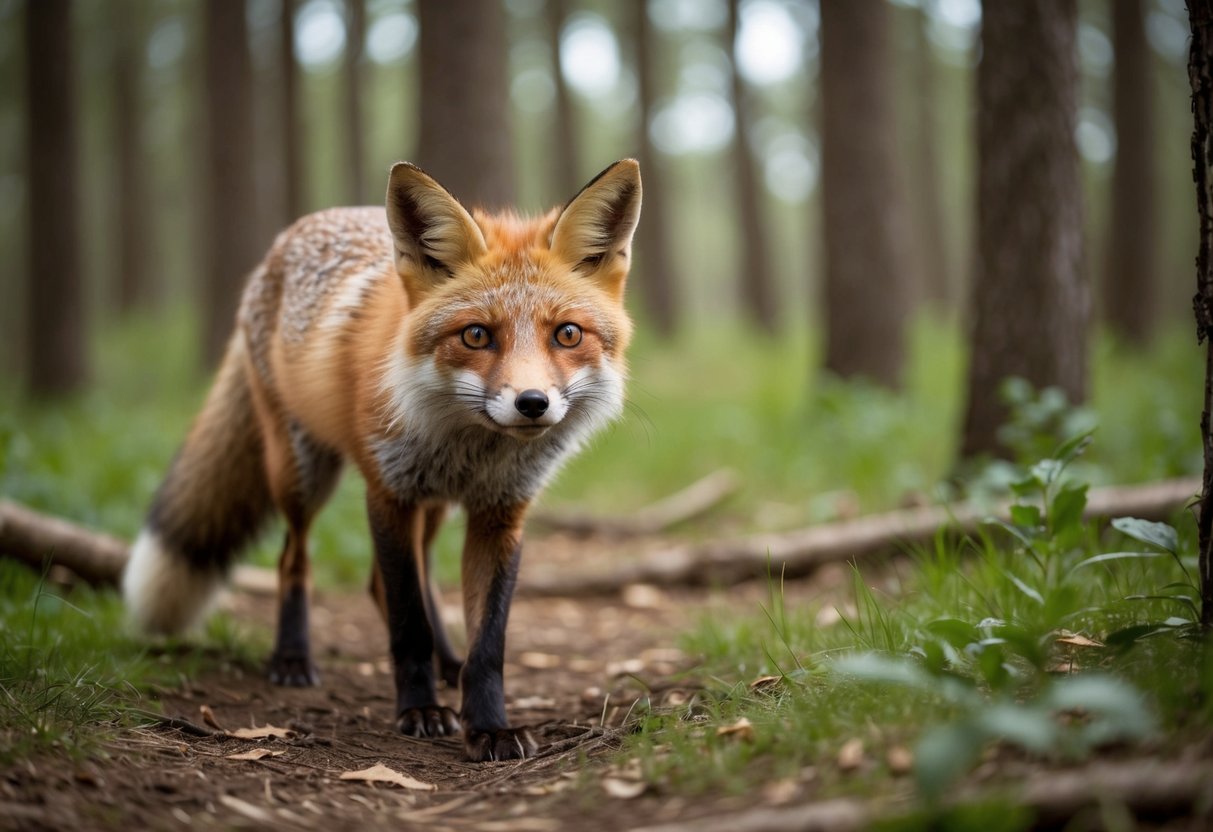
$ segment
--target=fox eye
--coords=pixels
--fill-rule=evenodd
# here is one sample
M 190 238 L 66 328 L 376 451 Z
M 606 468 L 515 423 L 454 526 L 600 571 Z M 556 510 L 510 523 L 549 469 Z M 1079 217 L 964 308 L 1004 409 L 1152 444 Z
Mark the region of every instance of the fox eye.
M 555 341 L 561 346 L 569 348 L 577 346 L 581 342 L 583 333 L 580 327 L 572 323 L 566 323 L 557 327 L 554 334 Z
M 483 349 L 489 346 L 491 342 L 491 335 L 489 331 L 486 327 L 476 324 L 467 326 L 463 329 L 461 335 L 463 344 L 470 349 Z

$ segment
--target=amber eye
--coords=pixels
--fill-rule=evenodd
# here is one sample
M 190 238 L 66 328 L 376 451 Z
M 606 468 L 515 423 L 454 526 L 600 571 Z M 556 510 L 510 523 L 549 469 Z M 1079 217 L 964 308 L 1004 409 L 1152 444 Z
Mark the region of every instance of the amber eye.
M 582 341 L 582 331 L 580 327 L 575 324 L 569 323 L 565 323 L 556 328 L 554 335 L 555 340 L 559 345 L 569 348 L 577 346 Z
M 491 342 L 491 335 L 488 329 L 480 325 L 469 325 L 462 330 L 462 341 L 464 345 L 471 349 L 483 349 L 489 346 Z

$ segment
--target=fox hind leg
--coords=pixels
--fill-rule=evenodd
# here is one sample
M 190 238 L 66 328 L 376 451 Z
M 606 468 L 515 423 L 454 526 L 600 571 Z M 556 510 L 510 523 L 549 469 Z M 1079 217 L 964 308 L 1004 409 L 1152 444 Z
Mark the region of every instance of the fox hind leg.
M 341 458 L 338 453 L 319 444 L 296 424 L 276 419 L 270 430 L 264 430 L 268 479 L 273 500 L 286 519 L 287 529 L 279 563 L 278 626 L 275 646 L 268 662 L 268 676 L 273 683 L 286 686 L 311 686 L 319 683 L 319 674 L 311 656 L 308 619 L 311 576 L 307 539 L 311 522 L 333 490 L 341 472 Z

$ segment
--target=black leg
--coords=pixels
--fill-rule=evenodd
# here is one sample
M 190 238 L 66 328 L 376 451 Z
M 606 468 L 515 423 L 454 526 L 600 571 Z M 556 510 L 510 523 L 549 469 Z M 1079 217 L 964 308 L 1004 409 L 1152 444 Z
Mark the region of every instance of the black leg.
M 413 525 L 418 519 L 418 509 L 368 488 L 368 512 L 378 568 L 382 575 L 397 693 L 397 728 L 410 736 L 433 737 L 453 734 L 459 731 L 459 723 L 454 711 L 437 705 L 433 660 L 434 640 L 427 614 L 422 585 L 413 548 L 414 544 Z
M 520 510 L 509 515 L 511 522 L 496 514 L 485 516 L 470 514 L 468 535 L 464 556 L 464 594 L 469 633 L 469 651 L 461 675 L 462 705 L 461 714 L 467 754 L 474 761 L 514 759 L 533 755 L 539 746 L 527 728 L 510 728 L 505 712 L 503 674 L 506 629 L 510 606 L 521 558 Z

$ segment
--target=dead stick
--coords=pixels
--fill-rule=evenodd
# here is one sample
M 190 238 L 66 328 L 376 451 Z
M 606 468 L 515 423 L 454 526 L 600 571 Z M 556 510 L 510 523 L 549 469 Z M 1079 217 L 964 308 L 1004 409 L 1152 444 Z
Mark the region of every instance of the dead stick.
M 550 530 L 564 532 L 576 535 L 638 536 L 658 534 L 677 524 L 689 521 L 711 510 L 737 491 L 740 483 L 737 473 L 728 469 L 720 469 L 696 481 L 685 488 L 627 516 L 600 516 L 584 512 L 572 511 L 538 510 L 531 514 L 530 521 L 537 526 Z
M 64 566 L 90 584 L 97 586 L 116 584 L 127 558 L 128 544 L 119 538 L 83 528 L 63 519 L 43 514 L 8 500 L 0 500 L 0 555 L 15 557 L 40 570 L 46 561 Z
M 738 539 L 672 546 L 654 553 L 637 562 L 614 564 L 609 572 L 567 575 L 564 570 L 534 571 L 525 575 L 519 591 L 532 595 L 553 596 L 611 594 L 631 584 L 702 586 L 731 584 L 771 574 L 792 578 L 804 576 L 823 564 L 856 559 L 896 551 L 907 546 L 929 543 L 942 527 L 960 535 L 975 533 L 989 515 L 1006 517 L 1008 508 L 1005 504 L 990 512 L 967 504 L 951 506 L 935 506 L 895 511 L 846 521 L 822 524 L 784 533 L 759 534 Z M 1156 520 L 1168 518 L 1190 500 L 1200 487 L 1197 479 L 1189 478 L 1137 486 L 1094 489 L 1089 495 L 1086 517 L 1133 516 Z

